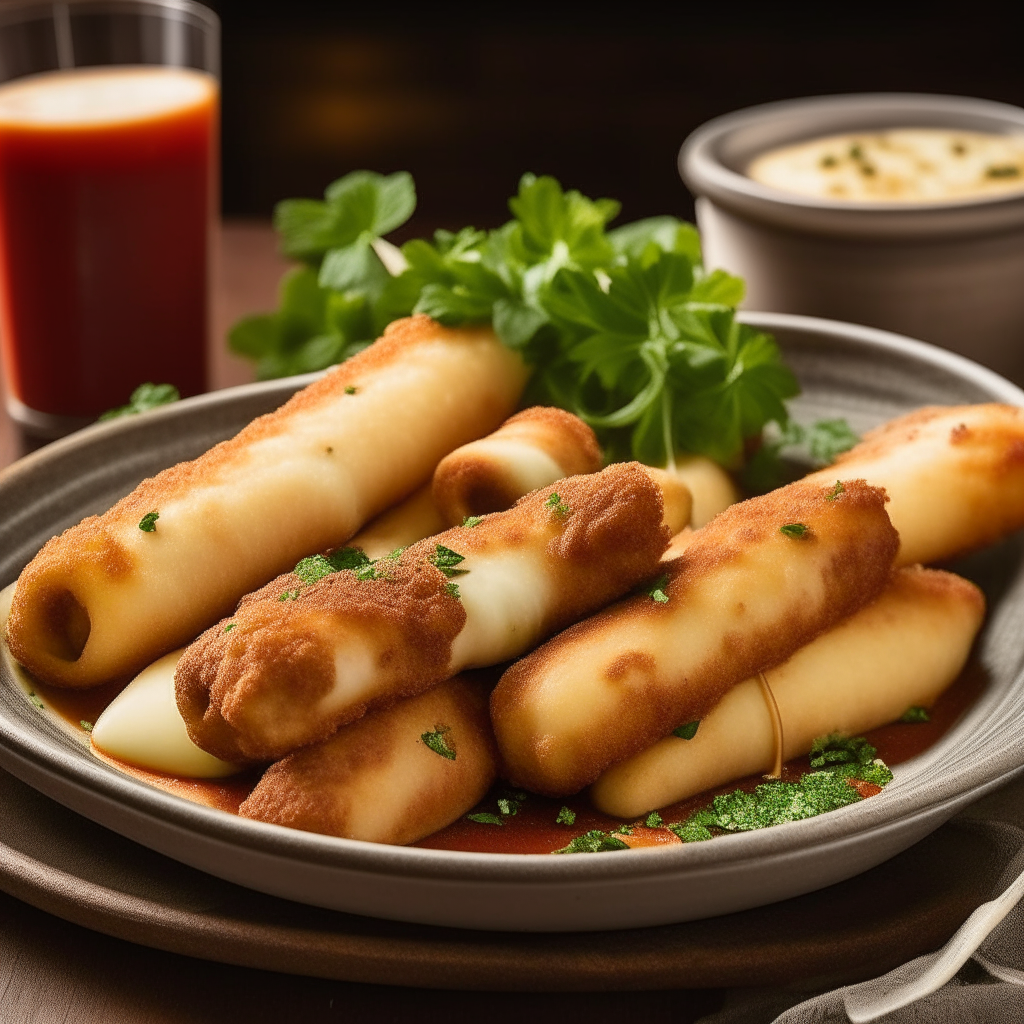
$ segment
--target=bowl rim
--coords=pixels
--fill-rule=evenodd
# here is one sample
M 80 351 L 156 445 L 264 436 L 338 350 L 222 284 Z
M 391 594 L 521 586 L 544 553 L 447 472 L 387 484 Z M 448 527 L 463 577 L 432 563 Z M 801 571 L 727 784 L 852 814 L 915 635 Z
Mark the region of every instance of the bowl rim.
M 824 95 L 783 100 L 748 107 L 713 118 L 696 128 L 681 144 L 677 164 L 681 178 L 695 196 L 704 196 L 733 210 L 790 226 L 851 233 L 859 223 L 862 235 L 897 234 L 975 233 L 1002 230 L 1024 221 L 1024 190 L 999 195 L 935 202 L 876 202 L 832 200 L 786 192 L 755 181 L 723 160 L 721 149 L 737 134 L 752 128 L 791 125 L 799 118 L 819 118 L 830 113 L 845 121 L 875 123 L 905 112 L 909 121 L 915 116 L 948 119 L 951 126 L 974 118 L 1004 125 L 1010 133 L 1024 134 L 1024 109 L 1009 104 L 977 98 L 939 94 L 886 92 Z M 812 128 L 783 132 L 784 138 L 764 145 L 761 150 L 856 128 L 839 125 L 831 131 Z M 902 127 L 919 127 L 905 122 Z
M 831 846 L 856 842 L 868 834 L 899 827 L 902 822 L 970 801 L 1024 768 L 1024 737 L 936 781 L 928 798 L 900 782 L 912 773 L 899 764 L 884 800 L 867 800 L 812 818 L 763 830 L 720 837 L 715 842 L 664 846 L 641 857 L 553 857 L 548 854 L 495 854 L 384 845 L 321 835 L 245 819 L 185 800 L 121 773 L 96 758 L 75 755 L 41 728 L 24 726 L 0 707 L 0 763 L 14 774 L 65 803 L 58 791 L 71 789 L 124 815 L 129 812 L 202 837 L 271 857 L 377 875 L 511 884 L 559 885 L 708 871 L 725 864 L 785 855 L 823 842 Z M 990 392 L 995 399 L 1024 407 L 1024 391 L 992 371 L 952 352 L 878 329 L 801 315 L 745 312 L 739 318 L 750 326 L 814 333 L 865 346 L 872 351 L 894 353 L 955 374 Z M 0 474 L 0 491 L 23 475 L 44 472 L 49 462 L 115 434 L 129 434 L 147 425 L 191 417 L 196 410 L 239 402 L 250 396 L 279 392 L 282 399 L 320 375 L 312 374 L 231 388 L 181 401 L 148 413 L 146 418 L 130 417 L 95 425 L 32 454 Z M 921 767 L 955 743 L 957 735 L 969 730 L 973 708 L 934 747 L 912 763 Z M 1018 672 L 1006 692 L 1019 689 L 1024 674 Z M 39 778 L 54 780 L 54 786 L 36 785 Z M 94 814 L 68 803 L 91 818 Z

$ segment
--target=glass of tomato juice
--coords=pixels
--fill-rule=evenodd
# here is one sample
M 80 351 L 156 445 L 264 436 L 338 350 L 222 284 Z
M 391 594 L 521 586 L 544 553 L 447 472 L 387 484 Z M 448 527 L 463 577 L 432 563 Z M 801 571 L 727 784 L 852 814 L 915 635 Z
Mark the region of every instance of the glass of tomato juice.
M 0 6 L 0 337 L 8 414 L 31 434 L 54 438 L 88 423 L 105 410 L 124 404 L 135 387 L 145 382 L 174 384 L 184 397 L 205 391 L 211 259 L 219 196 L 219 21 L 214 13 L 190 0 L 72 0 Z

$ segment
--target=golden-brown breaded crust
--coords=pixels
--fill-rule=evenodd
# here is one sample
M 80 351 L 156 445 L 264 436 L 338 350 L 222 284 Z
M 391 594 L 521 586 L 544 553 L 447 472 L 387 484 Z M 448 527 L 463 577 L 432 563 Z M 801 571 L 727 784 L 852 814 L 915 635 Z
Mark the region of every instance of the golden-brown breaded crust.
M 400 845 L 413 842 L 440 829 L 474 806 L 485 794 L 496 776 L 497 754 L 487 712 L 486 689 L 465 676 L 457 676 L 423 693 L 343 728 L 323 742 L 294 753 L 271 766 L 238 812 L 243 817 L 338 837 Z M 452 760 L 426 748 L 421 734 L 443 728 L 446 743 L 456 754 Z
M 178 706 L 193 742 L 227 761 L 270 760 L 302 744 L 325 738 L 341 725 L 361 717 L 369 705 L 380 706 L 421 690 L 445 678 L 452 642 L 466 620 L 461 604 L 445 592 L 446 577 L 423 560 L 389 563 L 385 578 L 356 580 L 351 570 L 333 574 L 308 587 L 290 573 L 242 601 L 227 633 L 225 621 L 205 632 L 184 654 L 174 675 Z M 333 715 L 324 713 L 318 704 L 330 691 L 335 678 L 334 641 L 338 629 L 372 630 L 379 666 L 393 683 L 388 696 L 348 707 Z M 295 741 L 295 728 L 302 728 L 302 740 Z M 298 596 L 279 600 L 286 591 Z
M 853 480 L 836 496 L 830 488 L 800 482 L 728 508 L 695 534 L 679 557 L 659 566 L 667 577 L 661 588 L 669 600 L 661 604 L 644 595 L 633 596 L 564 631 L 507 670 L 491 697 L 491 711 L 506 775 L 514 783 L 550 796 L 568 795 L 593 781 L 610 765 L 649 746 L 683 722 L 699 719 L 735 684 L 785 660 L 799 648 L 877 596 L 888 583 L 899 539 L 885 512 L 885 492 Z M 680 678 L 659 664 L 677 622 L 705 612 L 747 579 L 759 626 L 752 628 L 741 596 L 722 635 L 700 638 L 711 646 Z M 767 565 L 772 572 L 788 571 L 787 558 L 797 567 L 804 559 L 817 600 L 787 601 L 765 619 L 772 582 L 757 565 Z M 579 717 L 562 739 L 545 724 L 555 721 L 545 707 L 571 674 Z M 587 737 L 589 678 L 601 690 L 602 712 L 592 711 L 594 728 Z M 788 540 L 792 548 L 780 547 L 780 526 L 797 522 L 809 527 L 805 536 Z M 761 549 L 780 562 L 746 562 Z
M 487 529 L 456 527 L 410 547 L 402 557 L 427 558 L 439 543 L 465 556 L 518 546 L 538 521 L 549 523 L 551 534 L 546 551 L 555 561 L 559 601 L 548 612 L 543 631 L 546 636 L 622 595 L 653 572 L 670 539 L 669 531 L 662 523 L 662 494 L 642 465 L 634 462 L 612 464 L 600 473 L 568 477 L 519 499 L 511 510 L 486 516 Z M 553 513 L 547 504 L 555 494 L 570 510 L 564 517 Z
M 561 477 L 598 472 L 603 464 L 602 452 L 592 429 L 576 416 L 561 409 L 537 406 L 529 408 L 510 417 L 494 433 L 476 442 L 471 442 L 446 456 L 439 464 L 434 474 L 432 491 L 435 504 L 449 524 L 457 525 L 465 516 L 486 514 L 507 509 L 525 492 L 518 474 L 487 445 L 494 441 L 511 441 L 530 447 L 552 459 L 561 469 Z M 530 486 L 535 487 L 544 480 L 534 480 Z
M 274 547 L 257 568 L 239 572 L 240 580 L 221 576 L 220 584 L 186 606 L 170 600 L 167 605 L 178 609 L 180 622 L 155 610 L 161 597 L 146 591 L 149 628 L 138 628 L 130 642 L 120 643 L 115 628 L 99 629 L 79 600 L 88 604 L 79 586 L 95 601 L 97 592 L 145 590 L 138 582 L 148 566 L 125 542 L 143 517 L 200 488 L 233 482 L 251 447 L 263 440 L 288 433 L 296 418 L 322 407 L 330 410 L 352 387 L 357 391 L 383 368 L 400 364 L 415 347 L 441 342 L 466 345 L 467 353 L 483 339 L 501 356 L 490 361 L 492 391 L 507 390 L 486 409 L 480 432 L 486 432 L 502 414 L 501 399 L 515 404 L 518 357 L 508 354 L 490 332 L 481 328 L 449 329 L 422 315 L 391 323 L 380 340 L 298 393 L 277 410 L 255 420 L 236 435 L 192 461 L 181 463 L 145 480 L 101 516 L 91 516 L 49 541 L 22 572 L 7 630 L 8 643 L 19 662 L 48 683 L 65 686 L 91 686 L 121 676 L 129 677 L 158 655 L 185 642 L 202 627 L 227 612 L 240 595 L 287 565 L 302 541 L 293 537 L 282 557 Z M 319 521 L 313 548 L 350 534 L 358 524 L 336 523 L 333 518 Z M 152 536 L 157 544 L 165 537 L 163 521 Z M 80 630 L 66 626 L 84 623 L 81 646 L 75 639 Z M 151 626 L 156 621 L 166 634 Z
M 440 544 L 467 558 L 538 548 L 551 586 L 535 636 L 523 636 L 521 650 L 624 594 L 655 570 L 669 539 L 662 521 L 661 493 L 639 463 L 613 465 L 601 473 L 569 478 L 524 497 L 509 511 L 488 515 L 478 527 L 457 527 L 408 547 L 398 558 L 377 563 L 385 578 L 361 580 L 351 571 L 336 572 L 307 587 L 293 573 L 281 577 L 241 601 L 231 624 L 222 621 L 187 649 L 178 665 L 175 681 L 179 709 L 195 744 L 225 760 L 270 760 L 327 735 L 367 710 L 422 691 L 452 674 L 452 643 L 467 621 L 462 602 L 446 592 L 447 579 L 430 562 Z M 335 681 L 334 653 L 337 643 L 356 632 L 376 651 L 375 678 L 380 685 L 367 700 L 328 711 L 321 705 Z M 556 492 L 563 507 L 555 511 L 548 504 Z
M 961 406 L 929 406 L 893 420 L 865 434 L 861 443 L 838 457 L 832 465 L 807 477 L 821 483 L 839 476 L 861 476 L 888 490 L 892 502 L 889 511 L 903 541 L 897 565 L 945 560 L 992 543 L 1024 526 L 1024 409 L 1004 404 L 991 403 Z

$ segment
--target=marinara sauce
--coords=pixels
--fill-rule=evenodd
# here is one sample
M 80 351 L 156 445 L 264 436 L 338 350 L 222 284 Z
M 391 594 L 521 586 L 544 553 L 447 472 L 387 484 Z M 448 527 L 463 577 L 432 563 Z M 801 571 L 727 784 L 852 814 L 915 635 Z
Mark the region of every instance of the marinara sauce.
M 175 384 L 184 396 L 205 391 L 209 254 L 217 192 L 218 86 L 213 76 L 192 69 L 149 66 L 74 69 L 29 76 L 0 86 L 0 333 L 11 412 L 20 420 L 18 403 L 35 412 L 60 417 L 91 417 L 125 402 L 134 388 L 145 381 Z

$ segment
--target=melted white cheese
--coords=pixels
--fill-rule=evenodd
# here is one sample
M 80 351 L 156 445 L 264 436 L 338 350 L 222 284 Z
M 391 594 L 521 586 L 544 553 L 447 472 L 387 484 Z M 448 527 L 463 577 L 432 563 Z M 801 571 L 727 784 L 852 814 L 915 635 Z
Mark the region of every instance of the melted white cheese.
M 487 666 L 515 657 L 536 644 L 543 621 L 552 604 L 551 582 L 537 551 L 529 547 L 521 550 L 509 550 L 471 556 L 459 567 L 468 569 L 467 574 L 456 579 L 467 617 L 465 625 L 453 643 L 451 669 L 453 673 L 468 668 Z
M 174 671 L 184 649 L 180 649 L 161 658 L 142 671 L 101 714 L 92 731 L 92 744 L 103 753 L 142 768 L 174 775 L 198 778 L 216 778 L 238 773 L 239 766 L 221 760 L 202 750 L 191 741 L 177 707 L 174 690 Z

